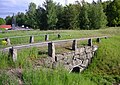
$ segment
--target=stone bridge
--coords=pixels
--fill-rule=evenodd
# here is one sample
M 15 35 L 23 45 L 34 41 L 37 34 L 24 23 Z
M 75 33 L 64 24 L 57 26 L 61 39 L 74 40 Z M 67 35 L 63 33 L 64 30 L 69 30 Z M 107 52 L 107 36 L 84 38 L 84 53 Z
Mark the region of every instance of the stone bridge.
M 68 70 L 70 72 L 80 72 L 84 70 L 84 69 L 88 67 L 88 66 L 91 62 L 91 60 L 94 56 L 95 53 L 98 48 L 98 46 L 94 45 L 92 46 L 84 46 L 80 48 L 76 48 L 78 49 L 75 51 L 70 52 L 61 54 L 56 54 L 55 57 L 55 61 L 53 61 L 53 58 L 49 57 L 45 59 L 42 60 L 42 63 L 38 64 L 41 65 L 39 64 L 46 66 L 44 67 L 53 68 L 64 68 Z
M 57 68 L 61 67 L 66 69 L 71 72 L 80 72 L 84 70 L 91 62 L 92 58 L 93 58 L 95 53 L 98 48 L 97 46 L 92 44 L 92 39 L 96 39 L 96 42 L 100 43 L 100 38 L 104 38 L 107 39 L 107 37 L 105 36 L 101 36 L 103 37 L 98 37 L 86 38 L 74 39 L 62 40 L 52 41 L 51 43 L 51 41 L 36 43 L 24 45 L 9 47 L 2 49 L 1 51 L 5 52 L 8 51 L 8 57 L 11 57 L 14 63 L 15 61 L 16 63 L 17 57 L 17 53 L 18 49 L 20 49 L 34 47 L 46 46 L 47 44 L 48 48 L 48 56 L 50 57 L 44 58 L 40 58 L 40 59 L 35 61 L 35 66 L 43 66 L 49 68 Z M 65 42 L 72 42 L 72 47 L 71 47 L 73 51 L 71 52 L 60 54 L 56 54 L 55 51 L 55 45 L 62 44 Z M 86 40 L 88 41 L 88 44 L 85 46 L 78 48 L 77 43 L 77 41 L 83 41 Z

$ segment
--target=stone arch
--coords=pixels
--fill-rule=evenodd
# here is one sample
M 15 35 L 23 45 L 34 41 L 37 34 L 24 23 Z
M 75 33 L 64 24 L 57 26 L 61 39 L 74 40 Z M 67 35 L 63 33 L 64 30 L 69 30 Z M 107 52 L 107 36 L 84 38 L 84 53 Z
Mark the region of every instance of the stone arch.
M 72 68 L 71 72 L 75 73 L 79 73 L 80 71 L 80 67 L 76 66 L 77 67 Z

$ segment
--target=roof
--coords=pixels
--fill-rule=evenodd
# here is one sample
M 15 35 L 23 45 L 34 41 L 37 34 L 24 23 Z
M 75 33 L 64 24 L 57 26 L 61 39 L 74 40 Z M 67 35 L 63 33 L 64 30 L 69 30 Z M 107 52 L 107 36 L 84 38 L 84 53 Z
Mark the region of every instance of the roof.
M 7 29 L 11 28 L 11 25 L 0 25 L 0 28 L 9 28 Z

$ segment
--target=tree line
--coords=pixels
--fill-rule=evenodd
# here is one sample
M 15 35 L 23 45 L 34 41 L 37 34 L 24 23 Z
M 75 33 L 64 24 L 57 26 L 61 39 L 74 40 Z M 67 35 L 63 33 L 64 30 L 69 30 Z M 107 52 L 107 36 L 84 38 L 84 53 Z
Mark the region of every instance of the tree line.
M 54 2 L 52 1 L 54 0 L 45 0 L 45 3 L 44 1 L 43 6 L 38 6 L 37 8 L 36 4 L 31 2 L 28 7 L 28 10 L 26 10 L 26 13 L 18 12 L 15 16 L 17 25 L 19 26 L 24 25 L 30 27 L 34 29 L 46 30 L 63 29 L 89 29 L 87 30 L 94 29 L 98 29 L 103 28 L 107 26 L 111 27 L 112 26 L 119 26 L 120 24 L 120 0 L 115 0 L 111 1 L 111 0 L 104 2 L 101 1 L 103 0 L 98 0 L 97 2 L 93 1 L 92 3 L 88 3 L 83 0 L 81 2 L 81 3 L 78 1 L 75 2 L 75 4 L 71 4 L 64 6 L 61 5 L 61 4 Z M 4 19 L 6 20 L 6 24 L 11 24 L 12 22 L 12 17 L 8 16 Z

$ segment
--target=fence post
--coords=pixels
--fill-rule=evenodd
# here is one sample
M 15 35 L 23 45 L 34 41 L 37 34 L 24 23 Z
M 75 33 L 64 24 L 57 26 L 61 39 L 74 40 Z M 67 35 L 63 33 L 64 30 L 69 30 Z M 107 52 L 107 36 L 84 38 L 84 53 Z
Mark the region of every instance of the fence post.
M 48 55 L 54 59 L 55 62 L 55 46 L 53 42 L 49 42 L 51 43 L 48 43 Z
M 45 36 L 45 41 L 48 41 L 49 39 L 49 35 L 47 33 Z
M 10 40 L 9 38 L 5 38 L 5 40 L 7 43 L 7 45 L 11 45 Z
M 92 39 L 88 39 L 88 46 L 92 46 Z
M 76 51 L 77 49 L 77 40 L 73 40 L 72 46 L 72 50 Z
M 13 47 L 9 49 L 9 56 L 10 58 L 11 56 L 14 63 L 17 59 L 17 49 L 16 49 Z
M 96 42 L 100 43 L 101 41 L 99 37 L 98 39 L 97 37 Z
M 61 36 L 62 35 L 58 34 L 58 38 L 61 38 Z
M 34 43 L 34 36 L 30 36 L 30 40 L 29 43 Z

